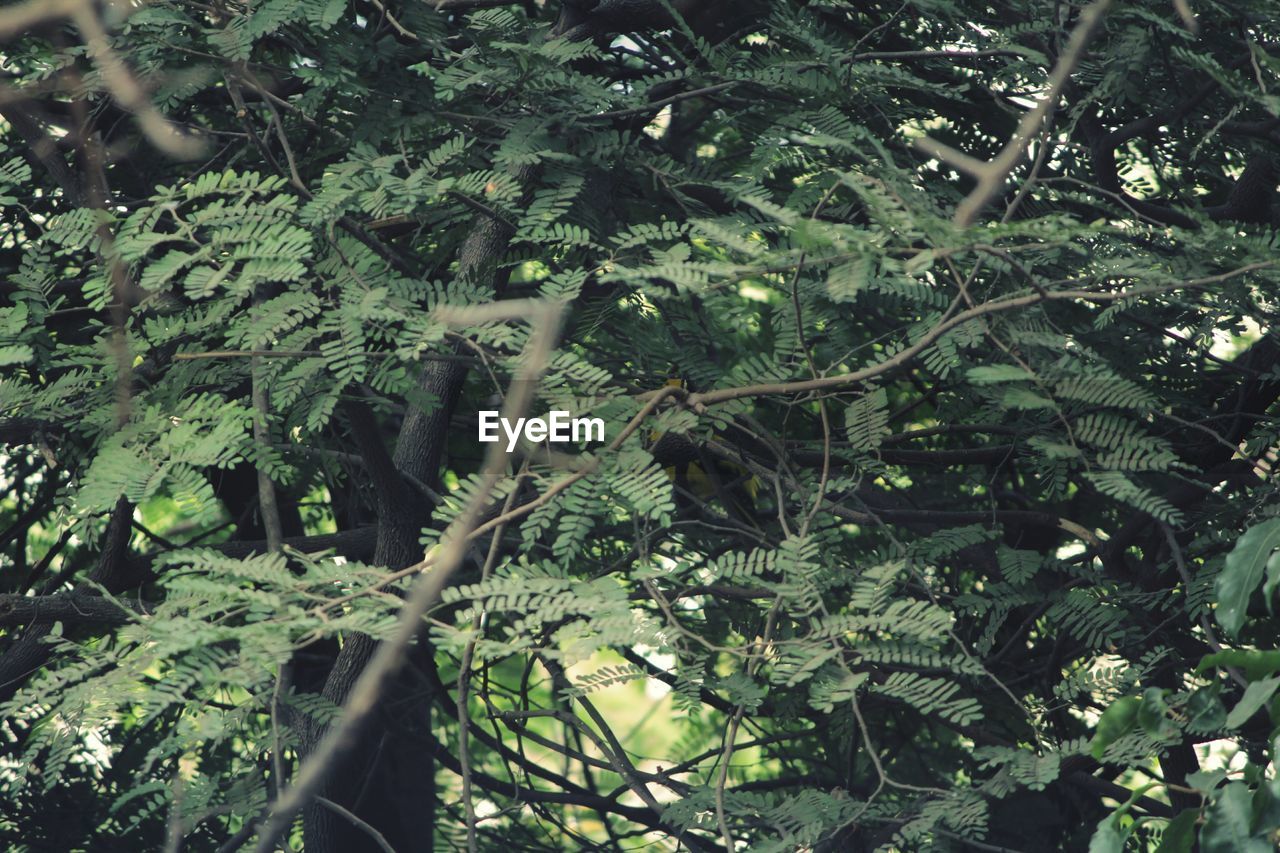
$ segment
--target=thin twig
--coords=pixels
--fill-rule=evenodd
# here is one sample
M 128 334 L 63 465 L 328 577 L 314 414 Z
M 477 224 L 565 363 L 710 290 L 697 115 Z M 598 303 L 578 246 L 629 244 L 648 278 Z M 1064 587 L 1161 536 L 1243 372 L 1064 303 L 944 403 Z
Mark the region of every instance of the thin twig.
M 214 350 L 210 351 L 187 353 L 177 353 L 172 357 L 174 361 L 213 359 L 251 358 L 324 358 L 324 352 L 317 350 Z M 418 360 L 427 361 L 455 362 L 471 365 L 479 364 L 478 360 L 456 354 L 436 353 L 424 353 L 416 356 Z M 393 358 L 400 357 L 398 353 L 375 351 L 365 351 L 360 355 L 371 358 Z
M 1164 522 L 1159 522 L 1177 570 L 1184 585 L 1185 594 L 1189 599 L 1192 582 L 1181 548 L 1171 527 Z M 1206 636 L 1206 641 L 1214 652 L 1222 652 L 1223 648 L 1205 610 L 1200 610 L 1199 623 Z M 1249 683 L 1235 667 L 1227 666 L 1226 670 L 1233 681 L 1243 688 L 1248 688 Z
M 472 663 L 479 635 L 484 625 L 483 611 L 478 611 L 472 619 L 473 636 L 467 642 L 461 659 L 457 680 L 457 695 L 459 760 L 468 849 L 469 853 L 478 853 L 478 841 L 476 829 L 477 819 L 473 800 L 469 745 L 470 735 L 470 717 L 468 699 Z M 497 560 L 504 528 L 500 527 L 494 530 L 481 574 L 480 583 L 487 581 Z M 518 490 L 512 489 L 504 502 L 503 513 L 510 512 Z
M 830 421 L 825 399 L 819 397 L 817 401 L 823 435 L 823 456 L 817 495 L 801 526 L 800 537 L 806 536 L 824 501 L 830 473 L 831 451 L 831 432 Z M 791 283 L 791 290 L 798 340 L 805 357 L 811 378 L 816 379 L 820 377 L 805 331 L 799 288 L 802 267 L 798 265 Z M 834 193 L 840 182 L 836 181 L 822 196 L 809 217 L 811 222 L 815 221 Z M 784 459 L 781 453 L 778 460 Z
M 316 795 L 314 800 L 350 822 L 363 831 L 386 853 L 396 853 L 392 846 L 378 830 L 355 814 L 339 804 L 320 795 Z
M 647 103 L 641 107 L 622 109 L 593 114 L 583 117 L 591 119 L 609 119 L 624 118 L 648 113 L 681 101 L 716 93 L 727 90 L 741 84 L 742 80 L 725 82 L 679 93 Z
M 389 12 L 381 0 L 370 0 L 382 14 L 387 21 L 399 34 L 416 42 L 420 41 L 420 36 L 404 27 L 391 12 Z
M 718 828 L 726 850 L 733 852 L 736 848 L 728 824 L 725 800 L 725 794 L 731 760 L 735 749 L 736 737 L 745 712 L 745 704 L 739 703 L 735 708 L 726 732 L 714 794 Z M 781 607 L 783 596 L 777 595 L 768 613 L 762 634 L 756 646 L 758 651 L 754 656 L 749 656 L 745 666 L 747 679 L 752 679 L 757 675 L 764 662 L 764 656 L 771 641 L 776 624 L 777 615 Z
M 261 458 L 256 465 L 259 503 L 259 512 L 265 533 L 268 551 L 272 553 L 280 553 L 284 536 L 274 483 Z M 251 393 L 253 409 L 253 437 L 260 455 L 267 455 L 272 449 L 268 430 L 269 408 L 268 396 L 262 373 L 261 359 L 255 356 L 251 364 Z
M 991 57 L 1000 57 L 1025 58 L 1025 51 L 1006 49 L 956 50 L 935 50 L 882 51 L 858 53 L 850 57 L 854 61 L 862 61 L 873 60 L 888 61 L 922 59 L 964 60 Z
M 283 694 L 287 692 L 292 673 L 290 664 L 286 661 L 280 664 L 271 699 L 272 751 L 272 769 L 274 776 L 274 788 L 277 795 L 282 790 L 286 782 L 284 768 L 280 730 L 281 726 L 280 715 L 282 698 Z
M 501 213 L 492 207 L 459 191 L 450 190 L 446 194 L 451 197 L 494 221 L 505 228 L 513 232 L 517 230 L 517 226 Z
M 261 357 L 251 358 L 251 401 L 253 409 L 252 433 L 260 459 L 255 464 L 259 502 L 259 512 L 266 538 L 268 553 L 282 554 L 284 536 L 275 486 L 265 465 L 265 457 L 271 450 L 269 431 L 270 406 Z M 279 667 L 270 703 L 270 715 L 272 735 L 271 763 L 272 767 L 272 784 L 277 796 L 284 788 L 285 783 L 280 726 L 280 703 L 281 695 L 290 676 L 289 664 L 285 660 Z M 261 291 L 254 294 L 254 307 L 260 308 L 262 301 Z M 286 850 L 292 849 L 286 839 L 283 843 Z

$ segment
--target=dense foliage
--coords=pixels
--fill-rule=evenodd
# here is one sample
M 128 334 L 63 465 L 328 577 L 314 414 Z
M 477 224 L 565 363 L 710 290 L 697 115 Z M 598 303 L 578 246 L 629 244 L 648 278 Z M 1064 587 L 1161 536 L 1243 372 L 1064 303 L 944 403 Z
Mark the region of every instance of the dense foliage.
M 548 850 L 577 849 L 1270 851 L 1278 829 L 1280 523 L 1272 471 L 1280 438 L 1273 149 L 1280 141 L 1280 8 L 1271 0 L 1064 2 L 745 2 L 421 0 L 27 0 L 0 6 L 0 755 L 0 840 L 12 850 Z M 605 420 L 606 441 L 506 448 L 477 442 L 477 413 L 504 405 L 516 415 L 561 410 Z

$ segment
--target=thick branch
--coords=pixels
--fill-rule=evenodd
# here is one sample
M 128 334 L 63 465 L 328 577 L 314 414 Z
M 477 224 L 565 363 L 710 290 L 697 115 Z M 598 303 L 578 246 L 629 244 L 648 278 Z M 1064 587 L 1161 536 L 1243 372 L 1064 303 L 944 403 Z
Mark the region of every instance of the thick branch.
M 0 595 L 0 626 L 19 625 L 37 621 L 62 622 L 81 624 L 114 625 L 122 624 L 140 614 L 145 615 L 151 612 L 153 605 L 125 599 L 113 600 L 100 596 L 77 592 L 63 592 L 44 596 L 29 596 L 13 594 Z

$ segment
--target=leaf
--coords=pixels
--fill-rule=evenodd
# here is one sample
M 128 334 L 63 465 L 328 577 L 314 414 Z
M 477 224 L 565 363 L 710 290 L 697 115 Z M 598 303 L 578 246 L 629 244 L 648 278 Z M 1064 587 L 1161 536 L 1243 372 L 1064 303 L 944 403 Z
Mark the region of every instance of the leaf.
M 1099 719 L 1090 747 L 1090 754 L 1100 762 L 1107 747 L 1131 730 L 1136 723 L 1141 701 L 1136 697 L 1122 697 L 1111 704 Z
M 1249 788 L 1244 783 L 1237 782 L 1226 785 L 1208 811 L 1206 824 L 1201 833 L 1201 849 L 1203 853 L 1271 853 L 1273 847 L 1265 838 L 1255 837 L 1250 830 L 1252 812 Z
M 1194 771 L 1186 776 L 1186 784 L 1193 789 L 1205 796 L 1206 803 L 1211 797 L 1213 792 L 1229 776 L 1225 769 L 1218 768 L 1211 770 Z
M 1149 734 L 1157 738 L 1170 737 L 1177 734 L 1177 728 L 1168 715 L 1169 707 L 1165 697 L 1165 691 L 1159 688 L 1152 688 L 1146 690 L 1142 698 L 1137 717 L 1139 725 Z
M 1122 853 L 1129 836 L 1138 825 L 1136 821 L 1123 822 L 1130 809 L 1155 784 L 1152 783 L 1132 791 L 1128 799 L 1118 807 L 1114 813 L 1100 822 L 1090 842 L 1089 853 Z
M 850 405 L 846 412 L 847 435 L 852 447 L 858 450 L 874 450 L 890 432 L 888 424 L 889 414 L 886 390 L 877 388 L 867 392 Z
M 1191 853 L 1195 843 L 1197 822 L 1200 813 L 1198 809 L 1186 809 L 1180 813 L 1168 823 L 1162 835 L 1160 845 L 1156 848 L 1155 853 Z
M 1231 649 L 1211 654 L 1204 657 L 1195 670 L 1195 674 L 1199 675 L 1215 667 L 1236 667 L 1242 669 L 1249 680 L 1255 681 L 1280 670 L 1280 650 Z
M 984 384 L 1011 381 L 1022 381 L 1033 379 L 1034 375 L 1021 367 L 1014 365 L 995 365 L 991 366 L 980 366 L 971 368 L 966 371 L 967 378 L 972 382 L 979 384 Z
M 1120 827 L 1120 814 L 1105 817 L 1098 825 L 1089 843 L 1088 853 L 1123 853 L 1125 843 L 1131 830 Z
M 873 272 L 872 259 L 870 255 L 863 255 L 853 260 L 839 265 L 829 271 L 827 279 L 827 291 L 832 299 L 839 302 L 851 301 L 869 285 Z
M 1004 407 L 1012 409 L 1032 410 L 1039 409 L 1051 409 L 1055 407 L 1053 401 L 1032 392 L 1024 388 L 1015 388 L 1006 389 L 1001 402 Z
M 1273 778 L 1262 780 L 1252 799 L 1250 829 L 1255 834 L 1270 833 L 1280 827 L 1280 779 Z
M 1187 725 L 1190 730 L 1199 732 L 1216 731 L 1224 726 L 1226 719 L 1226 710 L 1219 696 L 1221 688 L 1217 682 L 1194 692 L 1189 698 L 1186 705 Z
M 1273 611 L 1271 601 L 1273 592 L 1280 584 L 1280 551 L 1276 551 L 1267 562 L 1266 570 L 1267 576 L 1266 580 L 1263 585 L 1263 596 L 1269 613 Z
M 1216 610 L 1216 619 L 1231 637 L 1236 637 L 1245 620 L 1249 598 L 1262 580 L 1264 570 L 1268 570 L 1272 555 L 1280 545 L 1280 518 L 1273 518 L 1252 527 L 1240 538 L 1226 559 L 1224 567 L 1215 584 L 1218 606 Z M 1269 585 L 1273 587 L 1277 568 L 1270 568 Z
M 1242 725 L 1258 711 L 1267 702 L 1280 686 L 1280 676 L 1250 683 L 1241 699 L 1226 718 L 1226 725 L 1231 728 L 1237 728 Z
M 1038 552 L 1031 550 L 1017 550 L 1001 545 L 997 555 L 998 562 L 1001 572 L 1008 581 L 1016 584 L 1025 582 L 1035 575 L 1045 561 L 1044 557 Z
M 30 346 L 24 345 L 8 345 L 6 346 L 0 346 L 0 366 L 25 363 L 31 361 L 34 357 L 34 353 Z

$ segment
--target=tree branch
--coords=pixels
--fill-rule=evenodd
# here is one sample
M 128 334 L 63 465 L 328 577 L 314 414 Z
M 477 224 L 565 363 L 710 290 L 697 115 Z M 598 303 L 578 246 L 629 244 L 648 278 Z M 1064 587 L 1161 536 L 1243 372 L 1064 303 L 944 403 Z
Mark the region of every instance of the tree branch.
M 1022 159 L 1028 146 L 1055 110 L 1058 100 L 1110 5 L 1110 0 L 1096 0 L 1081 12 L 1080 21 L 1072 32 L 1067 44 L 1050 74 L 1045 93 L 1037 105 L 1024 115 L 1016 131 L 995 159 L 984 163 L 928 137 L 917 140 L 917 146 L 932 156 L 949 163 L 971 174 L 979 183 L 958 207 L 954 217 L 955 224 L 962 228 L 971 225 L 999 190 L 1008 176 Z
M 13 626 L 39 621 L 55 622 L 59 621 L 76 624 L 118 625 L 126 623 L 139 615 L 148 615 L 155 609 L 153 604 L 122 599 L 116 600 L 83 592 L 61 592 L 50 595 L 32 596 L 16 594 L 0 594 L 0 626 Z

